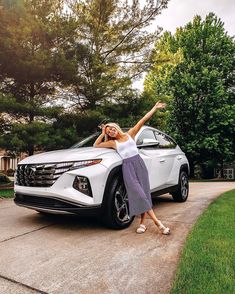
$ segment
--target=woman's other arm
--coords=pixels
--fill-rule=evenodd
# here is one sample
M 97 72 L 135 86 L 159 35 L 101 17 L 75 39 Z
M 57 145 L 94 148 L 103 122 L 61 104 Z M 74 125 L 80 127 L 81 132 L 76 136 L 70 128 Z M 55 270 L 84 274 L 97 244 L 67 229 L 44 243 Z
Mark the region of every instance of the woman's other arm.
M 102 142 L 102 141 L 105 136 L 105 126 L 102 127 L 102 132 L 98 138 L 96 140 L 93 145 L 93 147 L 100 148 L 114 148 L 114 150 L 116 146 L 114 141 L 112 140 L 106 142 Z
M 128 131 L 128 133 L 133 139 L 143 125 L 150 119 L 157 110 L 158 109 L 162 109 L 166 107 L 166 104 L 159 101 L 153 106 L 153 107 L 143 118 L 139 120 L 135 126 Z

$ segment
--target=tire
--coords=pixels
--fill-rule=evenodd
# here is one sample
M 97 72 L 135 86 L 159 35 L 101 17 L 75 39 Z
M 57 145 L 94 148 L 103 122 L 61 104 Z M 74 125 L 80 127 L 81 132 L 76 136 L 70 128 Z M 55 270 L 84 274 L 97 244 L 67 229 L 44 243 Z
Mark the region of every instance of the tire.
M 176 192 L 172 193 L 172 195 L 173 199 L 177 202 L 185 202 L 187 200 L 189 191 L 189 186 L 188 175 L 185 171 L 181 171 L 179 176 L 178 187 Z
M 128 197 L 126 191 L 123 180 L 120 176 L 116 176 L 112 181 L 107 192 L 107 195 L 104 196 L 107 197 L 107 201 L 105 209 L 104 222 L 109 228 L 116 229 L 123 229 L 129 227 L 132 222 L 133 222 L 134 218 L 134 216 L 130 218 L 129 213 Z

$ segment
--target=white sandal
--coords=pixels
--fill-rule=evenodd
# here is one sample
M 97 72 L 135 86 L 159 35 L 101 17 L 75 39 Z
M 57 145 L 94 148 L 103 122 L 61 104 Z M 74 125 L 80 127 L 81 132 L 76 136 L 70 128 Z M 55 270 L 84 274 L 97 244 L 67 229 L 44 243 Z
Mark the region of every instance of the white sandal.
M 136 233 L 140 234 L 143 233 L 147 230 L 146 226 L 142 224 L 139 224 L 141 225 L 137 228 Z
M 162 225 L 163 226 L 158 227 L 162 234 L 167 235 L 171 234 L 170 233 L 170 229 L 169 228 Z
M 170 234 L 170 230 L 167 226 L 166 228 L 159 220 L 160 226 L 159 224 L 158 228 L 161 232 L 161 233 L 165 235 L 169 235 Z

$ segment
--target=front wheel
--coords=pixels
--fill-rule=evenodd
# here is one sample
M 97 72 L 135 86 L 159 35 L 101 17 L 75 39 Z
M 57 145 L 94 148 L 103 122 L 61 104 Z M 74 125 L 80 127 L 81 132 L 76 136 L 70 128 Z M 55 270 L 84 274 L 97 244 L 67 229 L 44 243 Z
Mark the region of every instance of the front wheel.
M 106 225 L 111 228 L 118 229 L 122 229 L 126 228 L 131 224 L 134 219 L 134 216 L 130 218 L 129 212 L 129 208 L 128 197 L 125 186 L 122 179 L 120 177 L 116 177 L 112 182 L 109 189 L 108 190 L 106 197 L 108 197 L 105 213 L 104 220 Z
M 172 193 L 172 196 L 175 201 L 180 202 L 185 202 L 187 200 L 189 191 L 189 184 L 188 175 L 185 171 L 181 171 L 179 177 L 178 187 L 176 192 Z

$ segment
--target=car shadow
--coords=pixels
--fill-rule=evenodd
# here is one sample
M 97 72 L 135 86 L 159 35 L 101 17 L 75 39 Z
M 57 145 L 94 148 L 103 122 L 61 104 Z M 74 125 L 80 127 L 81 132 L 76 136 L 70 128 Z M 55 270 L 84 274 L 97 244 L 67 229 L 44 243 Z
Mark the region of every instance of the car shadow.
M 90 228 L 96 229 L 101 228 L 106 228 L 102 221 L 100 217 L 96 216 L 81 216 L 74 214 L 64 214 L 66 215 L 60 214 L 58 215 L 54 214 L 50 214 L 38 213 L 35 216 L 38 220 L 47 221 L 54 224 L 52 225 L 58 225 L 62 227 L 65 226 L 74 227 L 72 226 L 77 226 L 89 229 Z
M 168 203 L 175 202 L 170 194 L 166 194 L 159 196 L 157 196 L 153 194 L 152 196 L 152 200 L 153 204 L 154 204 L 165 203 L 163 202 Z
M 24 217 L 24 220 L 28 222 L 47 224 L 50 226 L 54 226 L 54 225 L 58 226 L 62 229 L 71 228 L 78 228 L 91 229 L 95 229 L 95 230 L 99 229 L 114 230 L 105 225 L 105 224 L 102 220 L 102 216 L 81 216 L 74 214 L 51 214 L 35 212 L 31 214 Z M 169 203 L 174 202 L 170 194 L 165 194 L 160 196 L 156 196 L 152 195 L 152 199 L 153 205 L 161 205 L 161 203 Z M 136 217 L 139 218 L 139 216 Z

